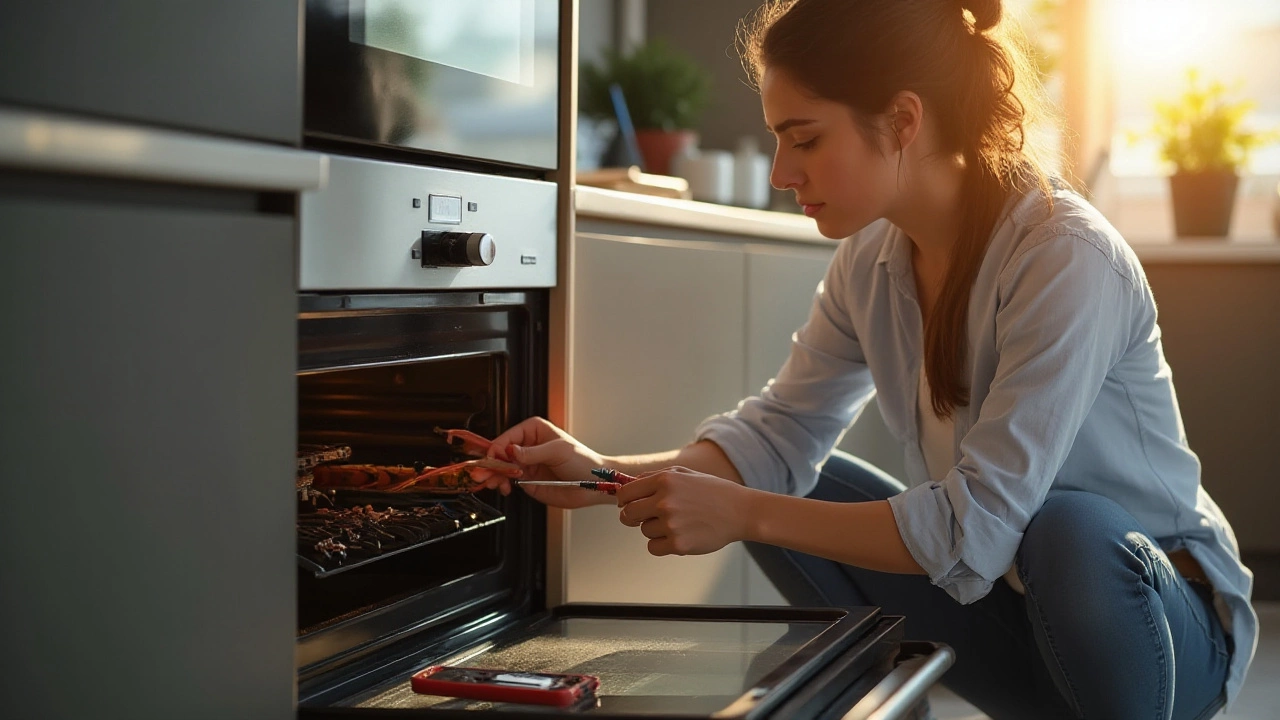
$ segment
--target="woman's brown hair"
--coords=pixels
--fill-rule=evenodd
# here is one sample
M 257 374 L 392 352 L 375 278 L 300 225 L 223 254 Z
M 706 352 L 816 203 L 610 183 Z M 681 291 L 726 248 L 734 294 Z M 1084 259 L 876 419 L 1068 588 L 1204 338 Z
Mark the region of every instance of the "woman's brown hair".
M 960 154 L 964 163 L 963 205 L 964 214 L 942 289 L 924 329 L 926 375 L 932 391 L 932 407 L 937 416 L 947 418 L 970 398 L 965 380 L 969 297 L 991 233 L 1010 194 L 1036 189 L 1050 200 L 1047 154 L 1028 140 L 1032 124 L 1052 117 L 1015 27 L 1002 22 L 1001 0 L 771 0 L 741 27 L 738 40 L 744 63 L 757 89 L 766 67 L 781 72 L 814 96 L 850 106 L 863 134 L 876 146 L 884 130 L 874 122 L 899 91 L 914 91 L 937 120 L 943 152 Z

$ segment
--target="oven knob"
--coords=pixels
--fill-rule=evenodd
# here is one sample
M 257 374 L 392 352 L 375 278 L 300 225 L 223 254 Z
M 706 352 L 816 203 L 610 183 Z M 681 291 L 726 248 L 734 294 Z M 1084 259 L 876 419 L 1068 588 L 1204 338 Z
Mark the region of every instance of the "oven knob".
M 421 237 L 421 263 L 423 267 L 452 267 L 485 266 L 492 264 L 496 254 L 496 244 L 491 234 L 476 232 L 456 232 L 423 230 Z

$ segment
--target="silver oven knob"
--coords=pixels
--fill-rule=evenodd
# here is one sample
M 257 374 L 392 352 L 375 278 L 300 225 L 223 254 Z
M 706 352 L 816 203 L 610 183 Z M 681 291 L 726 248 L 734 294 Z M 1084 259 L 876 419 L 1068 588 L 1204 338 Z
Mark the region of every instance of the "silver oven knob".
M 423 230 L 421 237 L 421 263 L 423 267 L 449 267 L 486 266 L 492 263 L 496 254 L 496 243 L 489 233 L 437 231 Z

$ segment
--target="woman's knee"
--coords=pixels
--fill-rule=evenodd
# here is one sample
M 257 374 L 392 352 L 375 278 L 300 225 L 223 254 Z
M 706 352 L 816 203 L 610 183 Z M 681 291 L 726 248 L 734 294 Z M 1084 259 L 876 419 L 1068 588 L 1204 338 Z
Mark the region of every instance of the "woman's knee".
M 1026 528 L 1018 553 L 1018 566 L 1024 582 L 1049 575 L 1066 583 L 1088 583 L 1100 575 L 1109 575 L 1118 570 L 1124 572 L 1141 572 L 1145 554 L 1155 551 L 1156 546 L 1133 517 L 1115 502 L 1098 494 L 1085 492 L 1067 492 L 1048 498 Z
M 867 601 L 845 568 L 837 562 L 774 546 L 746 541 L 745 546 L 750 556 L 791 605 L 814 606 L 841 605 L 866 605 Z M 875 466 L 840 451 L 834 451 L 821 468 L 816 486 L 807 496 L 811 499 L 848 503 L 884 499 L 905 489 L 902 484 Z
M 905 486 L 899 481 L 872 464 L 836 449 L 820 468 L 817 486 L 808 494 L 809 498 L 840 502 L 859 502 L 886 499 L 905 490 Z
M 860 605 L 866 602 L 850 601 L 857 593 L 846 576 L 840 572 L 838 563 L 775 546 L 756 542 L 743 542 L 747 552 L 763 573 L 790 605 L 804 607 L 822 607 L 834 605 Z

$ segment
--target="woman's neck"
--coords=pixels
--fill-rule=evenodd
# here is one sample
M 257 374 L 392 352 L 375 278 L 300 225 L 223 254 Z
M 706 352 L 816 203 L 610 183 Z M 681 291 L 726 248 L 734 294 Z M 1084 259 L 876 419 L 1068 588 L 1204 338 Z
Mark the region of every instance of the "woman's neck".
M 959 158 L 940 161 L 935 158 L 924 160 L 908 157 L 903 160 L 915 169 L 909 172 L 904 169 L 901 195 L 887 218 L 914 242 L 913 257 L 919 257 L 929 266 L 945 265 L 951 249 L 957 239 L 963 216 L 963 188 L 964 166 Z

